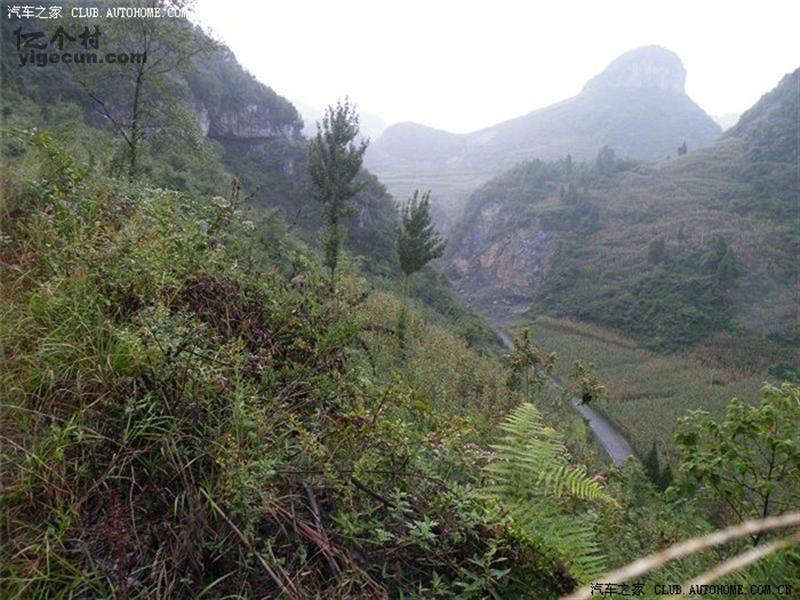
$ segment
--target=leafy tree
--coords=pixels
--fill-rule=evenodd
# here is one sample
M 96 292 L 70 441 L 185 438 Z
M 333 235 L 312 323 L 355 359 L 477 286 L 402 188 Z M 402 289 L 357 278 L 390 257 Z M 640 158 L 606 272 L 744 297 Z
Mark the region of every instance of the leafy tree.
M 664 491 L 672 483 L 673 477 L 671 468 L 669 464 L 662 470 L 660 466 L 660 462 L 656 443 L 654 442 L 642 461 L 642 465 L 653 485 L 661 491 Z
M 595 161 L 595 167 L 598 172 L 604 175 L 612 175 L 616 170 L 616 157 L 615 152 L 609 145 L 604 145 L 599 151 Z
M 723 236 L 716 236 L 712 243 L 712 247 L 706 258 L 706 269 L 722 287 L 732 282 L 738 274 L 735 256 L 732 250 Z
M 569 375 L 572 382 L 569 392 L 583 404 L 588 404 L 599 399 L 605 393 L 605 388 L 593 372 L 595 366 L 592 362 L 585 366 L 582 361 L 575 361 Z
M 430 191 L 424 193 L 420 199 L 418 189 L 401 209 L 401 224 L 397 245 L 400 265 L 404 275 L 404 300 L 407 296 L 409 279 L 412 275 L 420 270 L 432 260 L 442 256 L 445 246 L 445 242 L 437 231 L 432 221 L 430 213 Z
M 670 463 L 664 468 L 661 472 L 658 485 L 661 490 L 664 491 L 673 483 L 674 477 Z
M 110 123 L 115 133 L 124 140 L 126 172 L 130 181 L 137 176 L 143 143 L 151 137 L 182 137 L 187 143 L 193 140 L 198 130 L 192 108 L 181 100 L 180 84 L 174 77 L 175 73 L 189 68 L 196 56 L 212 51 L 216 46 L 208 36 L 196 35 L 191 24 L 184 19 L 170 18 L 136 19 L 133 25 L 128 19 L 104 19 L 94 32 L 102 41 L 105 51 L 126 55 L 129 60 L 103 63 L 102 68 L 90 63 L 79 69 L 77 78 L 99 114 Z M 184 9 L 189 3 L 183 0 L 159 0 L 146 2 L 142 0 L 131 5 L 137 7 L 157 6 Z
M 800 386 L 785 384 L 781 387 L 765 386 L 760 404 L 752 406 L 734 398 L 728 405 L 725 417 L 721 422 L 715 421 L 707 411 L 694 411 L 679 421 L 680 430 L 675 439 L 683 455 L 680 471 L 681 487 L 690 492 L 703 488 L 720 506 L 732 522 L 752 518 L 761 518 L 800 506 Z M 758 543 L 758 536 L 754 536 L 754 543 Z
M 513 341 L 513 349 L 509 359 L 510 374 L 508 380 L 508 386 L 513 387 L 521 386 L 527 399 L 531 399 L 532 394 L 542 388 L 553 371 L 557 358 L 557 354 L 553 352 L 546 354 L 533 343 L 528 329 L 524 329 Z
M 363 157 L 368 145 L 368 139 L 359 139 L 359 120 L 355 107 L 347 100 L 328 107 L 321 123 L 317 122 L 317 135 L 309 144 L 309 172 L 313 195 L 321 204 L 327 232 L 324 244 L 324 264 L 330 272 L 330 285 L 332 292 L 335 288 L 337 266 L 343 237 L 342 220 L 347 211 L 347 201 L 357 194 L 364 185 L 354 182 L 361 168 Z
M 685 139 L 682 144 L 677 150 L 677 155 L 680 156 L 685 155 L 688 151 L 687 145 Z
M 649 478 L 654 484 L 658 481 L 660 473 L 660 467 L 659 465 L 657 448 L 654 441 L 650 449 L 644 457 L 642 461 L 642 465 Z
M 401 352 L 405 352 L 405 344 L 408 327 L 407 318 L 407 302 L 410 277 L 424 267 L 427 263 L 443 254 L 445 242 L 435 228 L 430 215 L 430 190 L 420 197 L 417 189 L 413 195 L 402 207 L 400 211 L 400 229 L 397 241 L 397 251 L 401 268 L 404 274 L 403 283 L 403 301 L 398 321 L 397 332 L 401 347 Z

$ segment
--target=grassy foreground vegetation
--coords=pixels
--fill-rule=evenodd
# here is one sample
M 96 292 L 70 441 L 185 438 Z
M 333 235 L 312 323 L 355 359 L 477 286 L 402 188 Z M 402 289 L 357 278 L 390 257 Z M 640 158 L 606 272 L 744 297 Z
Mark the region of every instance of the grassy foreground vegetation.
M 276 231 L 268 253 L 251 241 L 266 225 L 233 195 L 206 199 L 107 176 L 68 157 L 55 139 L 40 131 L 13 132 L 26 158 L 4 166 L 1 338 L 4 352 L 2 391 L 3 512 L 2 583 L 12 597 L 427 597 L 557 597 L 664 542 L 711 529 L 725 514 L 707 510 L 716 500 L 699 498 L 688 477 L 703 478 L 703 463 L 688 463 L 686 485 L 665 502 L 636 463 L 596 474 L 601 463 L 588 445 L 586 428 L 554 392 L 509 385 L 511 372 L 491 353 L 478 354 L 445 316 L 415 302 L 408 306 L 408 327 L 403 349 L 393 328 L 404 302 L 397 294 L 373 289 L 347 262 L 334 292 L 314 252 Z M 787 579 L 797 557 L 789 550 L 756 566 Z M 708 567 L 717 559 L 707 555 L 670 568 L 675 578 Z M 790 503 L 797 483 L 775 482 Z
M 581 422 L 551 390 L 514 386 L 505 363 L 490 353 L 478 354 L 445 317 L 418 303 L 408 305 L 408 334 L 403 349 L 393 328 L 404 302 L 397 294 L 372 289 L 366 279 L 345 262 L 335 291 L 314 251 L 275 231 L 269 253 L 251 241 L 260 221 L 233 196 L 207 199 L 108 176 L 67 156 L 57 141 L 40 131 L 14 132 L 25 158 L 3 168 L 3 308 L 0 319 L 5 364 L 2 376 L 3 532 L 1 583 L 12 597 L 458 597 L 558 597 L 669 540 L 711 530 L 725 515 L 689 486 L 689 475 L 703 481 L 703 463 L 688 463 L 686 484 L 668 500 L 657 492 L 637 463 L 603 471 Z M 789 581 L 798 557 L 789 549 L 751 568 Z M 717 556 L 702 556 L 669 568 L 677 579 L 715 564 Z M 790 503 L 797 490 L 794 480 L 775 483 Z M 773 392 L 786 411 L 786 390 Z
M 315 205 L 301 184 L 308 164 L 287 169 L 286 154 L 306 153 L 293 108 L 240 70 L 225 49 L 208 65 L 196 64 L 193 93 L 205 99 L 218 140 L 200 135 L 192 118 L 177 133 L 149 124 L 160 136 L 142 137 L 132 149 L 95 121 L 82 121 L 81 91 L 73 84 L 63 102 L 43 103 L 39 93 L 64 83 L 5 70 L 0 175 L 0 411 L 0 535 L 0 591 L 9 598 L 555 598 L 602 579 L 604 572 L 680 539 L 746 518 L 772 516 L 799 503 L 798 387 L 765 388 L 759 406 L 730 403 L 722 422 L 701 414 L 681 423 L 675 484 L 662 494 L 637 462 L 612 470 L 602 463 L 582 421 L 533 368 L 554 363 L 522 337 L 511 360 L 498 357 L 495 338 L 480 319 L 464 310 L 435 268 L 411 269 L 410 295 L 401 294 L 395 232 L 396 206 L 376 179 L 351 165 L 347 177 L 369 197 L 338 197 L 356 211 L 334 228 L 335 264 L 328 245 L 310 243 L 323 226 L 348 211 L 311 211 L 309 223 L 288 220 L 262 201 L 290 190 L 300 209 Z M 782 551 L 730 577 L 799 584 L 800 556 L 776 533 L 687 559 L 644 581 L 681 580 L 762 543 L 783 542 Z M 278 108 L 274 131 L 288 133 L 262 146 L 244 126 L 226 130 L 224 81 L 234 74 L 232 86 L 263 101 L 261 127 Z M 236 131 L 235 144 L 249 145 L 247 166 L 262 173 L 263 195 L 258 198 L 246 173 L 232 174 L 241 156 L 220 140 Z M 166 86 L 149 90 L 150 101 L 187 100 Z M 427 219 L 420 219 L 412 239 L 424 241 Z M 173 73 L 162 83 L 179 84 L 184 75 Z M 333 167 L 322 178 L 345 176 Z
M 366 281 L 352 270 L 342 276 L 334 296 L 314 255 L 282 237 L 280 260 L 252 251 L 250 224 L 235 197 L 206 200 L 113 178 L 74 162 L 47 133 L 15 132 L 29 159 L 4 169 L 3 306 L 0 333 L 4 342 L 3 401 L 3 586 L 13 595 L 58 597 L 71 595 L 172 597 L 177 596 L 439 596 L 481 597 L 490 590 L 515 596 L 514 589 L 542 589 L 552 596 L 570 589 L 599 565 L 593 528 L 581 526 L 582 505 L 611 499 L 581 472 L 565 483 L 556 478 L 538 487 L 537 502 L 577 530 L 572 542 L 517 526 L 502 509 L 504 490 L 483 493 L 484 467 L 493 455 L 487 445 L 507 411 L 521 400 L 505 383 L 504 367 L 494 358 L 477 354 L 444 327 L 429 326 L 418 309 L 412 310 L 410 343 L 402 361 L 392 331 L 400 300 L 386 293 L 371 294 Z M 565 494 L 576 497 L 569 510 L 555 501 Z M 530 417 L 526 427 L 540 428 L 539 419 Z

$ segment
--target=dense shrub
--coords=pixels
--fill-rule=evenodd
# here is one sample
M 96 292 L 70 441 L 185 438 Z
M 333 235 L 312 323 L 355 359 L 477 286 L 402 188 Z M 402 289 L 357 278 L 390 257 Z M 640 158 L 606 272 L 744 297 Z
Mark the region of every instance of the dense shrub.
M 478 493 L 489 453 L 481 443 L 515 397 L 507 389 L 476 380 L 480 372 L 466 367 L 452 388 L 433 388 L 439 362 L 432 345 L 412 348 L 409 367 L 396 364 L 390 350 L 368 335 L 392 322 L 372 311 L 365 282 L 351 273 L 332 298 L 312 259 L 283 238 L 278 259 L 246 260 L 248 228 L 234 199 L 192 200 L 179 193 L 106 179 L 76 165 L 48 135 L 33 133 L 42 168 L 4 181 L 10 193 L 5 213 L 3 310 L 0 326 L 6 361 L 2 374 L 3 422 L 3 588 L 13 594 L 54 597 L 81 596 L 199 597 L 204 595 L 370 597 L 406 595 L 475 597 L 534 586 L 552 596 L 575 583 L 554 552 L 516 535 L 505 515 Z M 459 355 L 487 373 L 493 366 L 442 329 L 438 339 L 459 348 Z M 490 408 L 482 419 L 471 419 L 458 394 L 469 390 L 475 407 Z

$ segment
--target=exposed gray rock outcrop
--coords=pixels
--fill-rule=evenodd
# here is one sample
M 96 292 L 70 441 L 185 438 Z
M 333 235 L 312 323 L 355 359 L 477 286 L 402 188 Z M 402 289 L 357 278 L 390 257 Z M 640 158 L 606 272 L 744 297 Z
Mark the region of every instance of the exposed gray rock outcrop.
M 632 89 L 657 89 L 684 94 L 685 90 L 686 71 L 680 59 L 673 51 L 657 46 L 647 46 L 627 52 L 616 59 L 601 73 L 589 81 L 584 88 L 583 93 L 601 89 L 627 88 Z
M 485 309 L 498 305 L 511 310 L 527 308 L 549 272 L 551 259 L 556 247 L 554 236 L 542 229 L 536 220 L 525 226 L 497 234 L 500 205 L 492 204 L 482 208 L 477 218 L 473 220 L 469 234 L 463 239 L 459 251 L 449 266 L 449 275 L 455 287 L 472 303 Z
M 297 137 L 298 123 L 288 122 L 281 120 L 275 120 L 270 111 L 269 107 L 255 103 L 251 103 L 238 110 L 227 110 L 218 114 L 210 123 L 209 135 L 217 139 L 224 139 L 233 138 L 241 140 L 255 140 L 280 137 L 289 139 Z

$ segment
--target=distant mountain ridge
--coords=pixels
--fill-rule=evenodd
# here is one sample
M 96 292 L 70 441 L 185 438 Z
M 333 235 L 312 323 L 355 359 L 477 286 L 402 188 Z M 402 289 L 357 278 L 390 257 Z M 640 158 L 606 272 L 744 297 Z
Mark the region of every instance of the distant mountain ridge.
M 684 140 L 691 149 L 709 144 L 721 134 L 721 129 L 685 92 L 686 72 L 677 54 L 657 46 L 647 46 L 623 54 L 587 83 L 579 95 L 505 122 L 469 134 L 454 134 L 414 123 L 402 123 L 391 126 L 373 144 L 365 157 L 367 166 L 379 176 L 393 194 L 402 198 L 416 187 L 430 187 L 445 208 L 454 211 L 478 185 L 520 161 L 534 159 L 554 159 L 570 154 L 577 159 L 592 159 L 604 145 L 611 145 L 620 156 L 651 161 L 662 160 L 674 154 Z
M 452 227 L 449 248 L 449 275 L 459 291 L 478 307 L 503 315 L 533 313 L 577 319 L 618 329 L 653 350 L 670 351 L 694 348 L 726 365 L 800 377 L 800 327 L 799 312 L 800 194 L 800 68 L 787 76 L 742 116 L 737 125 L 711 145 L 675 159 L 651 165 L 613 159 L 583 163 L 566 160 L 525 162 L 490 180 L 470 197 L 461 217 Z
M 624 53 L 607 66 L 605 70 L 587 82 L 582 93 L 601 90 L 620 89 L 657 89 L 685 94 L 686 71 L 677 55 L 670 51 L 658 46 L 647 46 Z

